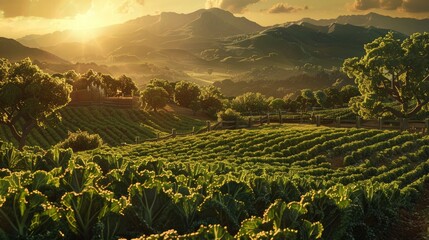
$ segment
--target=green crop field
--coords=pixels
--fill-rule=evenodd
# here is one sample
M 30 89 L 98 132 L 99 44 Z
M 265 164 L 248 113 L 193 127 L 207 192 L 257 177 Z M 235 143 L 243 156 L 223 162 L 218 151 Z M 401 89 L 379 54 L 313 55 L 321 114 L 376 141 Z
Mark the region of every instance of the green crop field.
M 106 107 L 66 107 L 60 111 L 63 120 L 59 122 L 54 122 L 44 128 L 37 128 L 33 129 L 28 139 L 29 146 L 40 146 L 44 148 L 48 148 L 63 140 L 67 137 L 69 131 L 73 132 L 79 130 L 86 131 L 99 134 L 106 143 L 111 146 L 121 145 L 123 143 L 134 143 L 137 136 L 142 140 L 156 137 L 158 132 L 164 134 L 171 133 L 173 128 L 180 132 L 191 132 L 194 126 L 197 130 L 205 126 L 205 122 L 186 117 L 164 112 L 150 113 L 135 109 L 118 109 Z M 11 134 L 10 130 L 3 124 L 0 128 L 0 139 L 7 141 L 16 143 Z
M 363 239 L 392 239 L 400 230 L 400 211 L 410 211 L 421 196 L 429 179 L 429 137 L 415 134 L 365 129 L 317 128 L 312 126 L 284 125 L 245 130 L 219 131 L 161 141 L 118 147 L 105 147 L 90 152 L 74 153 L 69 150 L 52 149 L 45 152 L 36 149 L 21 153 L 7 144 L 1 145 L 0 153 L 0 236 L 30 239 L 75 239 L 115 239 L 119 238 L 162 239 Z

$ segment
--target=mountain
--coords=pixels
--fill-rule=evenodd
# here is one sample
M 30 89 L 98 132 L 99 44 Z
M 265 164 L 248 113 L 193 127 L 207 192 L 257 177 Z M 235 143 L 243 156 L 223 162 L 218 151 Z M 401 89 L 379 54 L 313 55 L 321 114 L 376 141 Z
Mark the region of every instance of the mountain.
M 230 12 L 219 9 L 203 9 L 191 13 L 183 14 L 168 12 L 153 16 L 145 16 L 127 22 L 90 31 L 90 38 L 83 41 L 83 37 L 71 31 L 57 32 L 45 35 L 30 35 L 18 40 L 25 45 L 41 48 L 63 58 L 75 62 L 93 62 L 104 65 L 113 66 L 147 63 L 162 67 L 167 66 L 173 69 L 188 71 L 206 72 L 208 68 L 230 71 L 240 71 L 255 67 L 266 66 L 294 66 L 310 63 L 327 67 L 340 66 L 345 58 L 364 55 L 363 45 L 388 33 L 392 27 L 386 24 L 392 20 L 400 21 L 405 25 L 424 20 L 408 19 L 412 23 L 406 23 L 405 19 L 396 19 L 374 14 L 359 16 L 340 17 L 336 20 L 322 20 L 318 21 L 307 19 L 297 23 L 277 25 L 269 28 L 263 27 L 243 17 L 236 17 Z M 370 25 L 383 23 L 388 28 L 381 28 Z M 397 36 L 404 38 L 403 34 L 396 32 Z M 336 21 L 353 23 L 337 23 Z
M 388 16 L 384 16 L 379 14 L 374 13 L 370 13 L 365 15 L 352 15 L 340 16 L 335 19 L 326 19 L 316 20 L 309 18 L 304 18 L 298 22 L 306 22 L 314 25 L 323 26 L 329 25 L 334 23 L 355 25 L 357 26 L 370 27 L 370 26 L 378 28 L 395 30 L 404 34 L 410 35 L 416 32 L 429 32 L 429 19 L 400 18 L 396 18 Z
M 11 61 L 18 61 L 28 57 L 32 59 L 42 63 L 57 64 L 67 64 L 68 62 L 55 55 L 37 48 L 30 48 L 23 45 L 15 40 L 6 38 L 0 37 L 0 57 L 9 59 Z
M 176 56 L 178 49 L 196 54 L 203 50 L 215 46 L 220 38 L 233 35 L 253 33 L 265 28 L 245 18 L 236 17 L 230 12 L 214 8 L 216 9 L 203 9 L 187 14 L 183 14 L 168 12 L 153 16 L 146 16 L 120 24 L 110 26 L 98 29 L 94 29 L 91 33 L 91 39 L 84 41 L 72 31 L 57 32 L 45 35 L 30 35 L 17 40 L 29 46 L 41 48 L 73 61 L 96 61 L 112 59 L 128 59 L 145 60 L 151 54 L 161 61 L 172 60 L 166 50 L 174 50 L 172 54 Z M 162 50 L 163 54 L 156 54 Z
M 243 36 L 231 37 L 226 41 L 222 50 L 220 58 L 229 63 L 234 63 L 238 64 L 247 62 L 257 64 L 257 63 L 282 62 L 291 63 L 291 65 L 301 65 L 307 63 L 311 63 L 324 66 L 339 66 L 345 58 L 363 55 L 364 51 L 363 46 L 377 38 L 386 35 L 390 30 L 374 28 L 375 27 L 361 27 L 348 24 L 342 24 L 334 23 L 328 26 L 318 26 L 307 23 L 289 24 L 273 27 L 254 34 Z M 395 33 L 399 37 L 404 38 L 405 34 Z

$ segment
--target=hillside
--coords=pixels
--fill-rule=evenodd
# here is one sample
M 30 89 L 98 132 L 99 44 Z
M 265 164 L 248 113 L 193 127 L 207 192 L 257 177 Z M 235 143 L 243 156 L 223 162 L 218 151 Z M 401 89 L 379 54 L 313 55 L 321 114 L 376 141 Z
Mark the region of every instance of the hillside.
M 218 88 L 225 96 L 232 97 L 238 96 L 247 92 L 259 92 L 266 96 L 271 96 L 281 98 L 289 94 L 295 94 L 302 89 L 322 89 L 330 87 L 340 79 L 341 81 L 340 86 L 351 84 L 354 84 L 353 80 L 349 79 L 346 75 L 337 70 L 315 69 L 286 69 L 270 66 L 272 67 L 255 68 L 242 74 L 235 75 L 228 79 L 221 81 L 214 82 L 213 85 Z
M 320 27 L 306 23 L 299 24 L 290 24 L 282 26 L 273 27 L 257 33 L 244 36 L 237 36 L 226 39 L 224 43 L 224 57 L 229 58 L 227 62 L 239 64 L 248 62 L 255 65 L 259 63 L 288 62 L 294 65 L 302 65 L 305 63 L 311 63 L 326 66 L 339 66 L 345 58 L 362 55 L 364 51 L 363 45 L 370 42 L 379 37 L 386 35 L 391 30 L 380 29 L 372 27 L 360 27 L 347 24 L 342 24 L 334 23 L 328 26 Z M 406 37 L 398 32 L 396 35 L 400 37 Z
M 58 143 L 66 138 L 69 131 L 73 132 L 79 130 L 86 131 L 99 134 L 106 143 L 111 146 L 116 146 L 125 143 L 134 143 L 137 136 L 142 140 L 156 137 L 158 132 L 162 135 L 170 134 L 173 127 L 179 132 L 190 132 L 194 126 L 198 129 L 205 126 L 205 122 L 188 117 L 178 115 L 174 113 L 158 112 L 160 113 L 149 113 L 134 109 L 118 109 L 106 107 L 67 107 L 59 111 L 62 117 L 62 121 L 58 123 L 52 123 L 45 128 L 37 128 L 32 131 L 28 140 L 29 145 L 34 146 L 39 145 L 44 148 L 47 148 Z M 15 142 L 8 128 L 2 125 L 0 129 L 0 139 Z
M 37 48 L 30 48 L 23 45 L 15 40 L 6 38 L 0 37 L 0 58 L 6 58 L 12 61 L 16 61 L 21 60 L 28 57 L 32 59 L 42 63 L 59 64 L 67 64 L 68 62 L 55 55 Z
M 305 22 L 310 23 L 316 25 L 324 26 L 329 25 L 334 23 L 345 24 L 349 24 L 358 26 L 369 27 L 373 27 L 385 29 L 389 29 L 409 35 L 416 32 L 429 32 L 429 19 L 400 18 L 395 18 L 374 13 L 370 13 L 366 15 L 354 15 L 340 16 L 335 19 L 324 19 L 316 20 L 309 18 L 305 18 L 297 22 Z

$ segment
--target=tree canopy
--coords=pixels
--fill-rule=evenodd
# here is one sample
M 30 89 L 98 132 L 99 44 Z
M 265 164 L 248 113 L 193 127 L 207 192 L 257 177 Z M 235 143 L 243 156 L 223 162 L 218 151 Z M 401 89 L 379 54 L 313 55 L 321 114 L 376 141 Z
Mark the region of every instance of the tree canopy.
M 398 118 L 409 118 L 414 116 L 426 106 L 429 102 L 429 33 L 417 33 L 403 40 L 395 38 L 394 33 L 390 33 L 385 36 L 377 39 L 370 43 L 365 45 L 365 55 L 359 58 L 357 57 L 345 60 L 342 70 L 351 78 L 355 79 L 357 85 L 362 96 L 352 98 L 350 104 L 353 110 L 363 117 L 374 117 L 386 115 L 392 115 Z
M 191 104 L 197 102 L 201 92 L 200 88 L 195 84 L 190 82 L 181 81 L 181 82 L 176 83 L 175 88 L 175 97 L 174 95 L 175 100 L 178 104 L 179 105 L 183 107 L 191 107 Z
M 31 130 L 36 126 L 42 126 L 61 108 L 70 102 L 71 85 L 67 84 L 65 79 L 54 77 L 42 71 L 27 58 L 16 63 L 11 63 L 5 59 L 0 59 L 0 115 L 1 113 L 0 123 L 6 125 L 11 131 L 14 138 L 18 141 L 20 150 L 26 145 L 26 139 Z
M 112 97 L 116 96 L 120 94 L 127 96 L 131 95 L 138 90 L 136 85 L 130 77 L 123 75 L 118 78 L 116 78 L 108 74 L 104 74 L 90 70 L 83 74 L 79 74 L 74 71 L 69 71 L 60 75 L 65 78 L 66 78 L 67 82 L 73 85 L 73 90 L 85 90 L 91 88 L 103 88 L 107 97 Z
M 151 86 L 146 88 L 141 92 L 140 97 L 142 103 L 146 105 L 146 107 L 148 107 L 152 108 L 155 112 L 159 109 L 165 107 L 169 99 L 169 96 L 167 92 L 164 88 L 155 86 Z
M 233 109 L 240 112 L 245 113 L 250 113 L 252 112 L 257 113 L 261 113 L 267 111 L 269 108 L 269 104 L 271 99 L 267 99 L 265 96 L 260 93 L 258 93 L 248 92 L 233 99 L 231 103 Z

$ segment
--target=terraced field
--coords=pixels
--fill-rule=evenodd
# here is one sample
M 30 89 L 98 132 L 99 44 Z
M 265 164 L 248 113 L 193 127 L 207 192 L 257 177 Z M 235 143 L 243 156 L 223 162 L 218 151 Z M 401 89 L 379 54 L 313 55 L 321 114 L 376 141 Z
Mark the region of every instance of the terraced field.
M 251 129 L 219 131 L 161 141 L 116 147 L 105 147 L 92 151 L 73 154 L 70 150 L 51 149 L 47 151 L 18 152 L 7 144 L 2 144 L 0 151 L 0 214 L 0 236 L 18 236 L 23 239 L 77 239 L 227 239 L 281 239 L 304 240 L 327 239 L 421 239 L 427 231 L 406 231 L 405 238 L 400 238 L 410 224 L 404 225 L 404 213 L 413 212 L 414 206 L 422 207 L 422 199 L 426 199 L 429 176 L 429 137 L 405 132 L 358 129 L 329 128 L 300 125 L 284 125 Z
M 197 130 L 205 126 L 204 122 L 187 117 L 177 115 L 170 113 L 161 112 L 157 113 L 150 113 L 134 109 L 118 109 L 106 107 L 66 107 L 60 111 L 62 118 L 62 122 L 53 123 L 44 128 L 37 128 L 33 130 L 28 139 L 29 145 L 47 148 L 63 140 L 67 137 L 69 131 L 74 131 L 78 130 L 87 131 L 91 133 L 98 133 L 109 146 L 116 146 L 125 143 L 135 143 L 135 137 L 139 136 L 141 140 L 156 137 L 158 132 L 164 133 L 170 133 L 174 127 L 179 132 L 190 132 L 194 126 Z M 9 130 L 6 126 L 1 126 L 0 131 L 0 139 L 10 142 L 15 142 Z
M 393 236 L 388 227 L 395 222 L 399 209 L 410 209 L 424 191 L 429 177 L 429 137 L 405 132 L 355 129 L 316 128 L 312 126 L 287 125 L 282 127 L 266 127 L 262 129 L 222 131 L 212 133 L 169 140 L 159 143 L 147 143 L 140 145 L 105 150 L 121 153 L 127 160 L 152 159 L 160 168 L 156 170 L 161 176 L 167 171 L 176 181 L 184 173 L 189 182 L 183 183 L 187 187 L 197 187 L 199 183 L 214 191 L 229 181 L 238 182 L 251 192 L 252 206 L 256 207 L 261 217 L 265 209 L 278 198 L 288 201 L 309 201 L 310 205 L 314 203 L 306 198 L 320 194 L 336 202 L 334 208 L 338 210 L 336 217 L 330 216 L 324 205 L 315 207 L 324 213 L 311 219 L 321 221 L 325 230 L 323 239 L 339 239 L 329 235 L 341 230 L 341 226 L 334 226 L 339 223 L 347 225 L 346 239 L 388 239 Z M 353 215 L 357 219 L 344 221 L 348 218 L 353 204 L 358 207 L 361 215 Z M 275 192 L 279 182 L 293 183 L 291 188 L 287 187 L 280 192 Z M 333 195 L 344 194 L 343 198 L 350 204 L 346 208 L 341 207 L 341 201 Z M 235 223 L 238 227 L 244 219 L 236 216 Z M 266 201 L 264 207 L 258 206 L 261 196 Z M 220 223 L 231 227 L 231 223 L 227 224 L 219 219 L 211 223 Z M 363 195 L 358 199 L 354 192 L 359 190 Z M 375 223 L 367 222 L 370 217 L 376 218 Z M 210 197 L 210 192 L 205 197 Z

